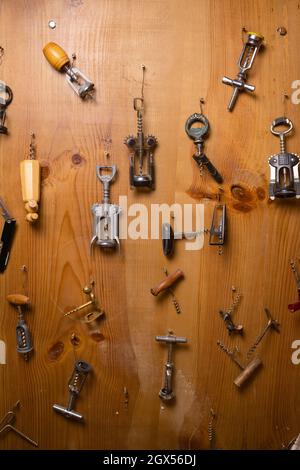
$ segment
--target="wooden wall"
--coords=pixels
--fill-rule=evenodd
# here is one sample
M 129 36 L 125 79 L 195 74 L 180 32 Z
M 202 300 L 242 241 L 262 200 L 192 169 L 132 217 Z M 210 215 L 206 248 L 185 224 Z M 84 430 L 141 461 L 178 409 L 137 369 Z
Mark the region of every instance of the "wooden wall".
M 295 124 L 295 134 L 288 139 L 288 150 L 299 153 L 300 131 L 299 107 L 291 103 L 291 83 L 299 77 L 300 9 L 297 1 L 210 0 L 0 0 L 0 44 L 6 49 L 0 68 L 0 78 L 12 87 L 15 99 L 8 110 L 9 135 L 0 137 L 0 194 L 19 223 L 8 268 L 0 279 L 0 337 L 7 345 L 7 365 L 0 365 L 0 416 L 4 415 L 18 399 L 22 402 L 16 425 L 39 443 L 40 448 L 59 449 L 139 449 L 202 449 L 210 447 L 207 435 L 210 407 L 216 412 L 216 447 L 224 449 L 278 449 L 299 432 L 300 394 L 300 369 L 291 363 L 291 343 L 300 337 L 300 316 L 287 311 L 287 304 L 296 298 L 296 287 L 289 265 L 290 258 L 300 254 L 298 203 L 294 201 L 268 203 L 268 156 L 279 150 L 279 141 L 268 131 L 273 118 L 286 114 Z M 211 132 L 205 151 L 224 175 L 224 198 L 228 208 L 228 243 L 221 257 L 207 242 L 201 251 L 185 251 L 183 242 L 177 242 L 174 259 L 165 261 L 159 240 L 124 240 L 120 254 L 106 254 L 97 249 L 90 257 L 91 205 L 101 198 L 102 188 L 95 175 L 95 165 L 107 162 L 103 152 L 110 151 L 110 162 L 118 164 L 119 176 L 112 188 L 112 200 L 118 202 L 118 195 L 128 195 L 128 204 L 199 203 L 204 192 L 215 196 L 218 188 L 209 177 L 202 180 L 192 159 L 193 145 L 185 135 L 184 125 L 188 115 L 199 111 L 199 97 L 206 99 L 204 111 L 211 123 Z M 122 138 L 136 131 L 136 119 L 131 100 L 140 94 L 141 63 L 147 66 L 145 85 L 145 131 L 155 134 L 160 142 L 156 152 L 157 189 L 150 194 L 139 194 L 128 187 L 128 153 Z M 254 96 L 241 96 L 233 113 L 225 110 L 232 90 L 221 83 L 222 75 L 235 76 L 241 47 L 241 28 L 262 32 L 267 40 L 265 50 L 257 57 L 249 81 L 257 86 Z M 265 305 L 281 323 L 281 334 L 271 332 L 258 350 L 265 367 L 241 393 L 232 383 L 239 370 L 217 347 L 218 338 L 244 354 L 265 323 Z M 65 83 L 65 78 L 49 66 L 42 54 L 43 45 L 52 40 L 62 45 L 70 54 L 76 50 L 78 67 L 94 80 L 97 90 L 94 102 L 82 102 Z M 38 159 L 43 166 L 42 198 L 40 223 L 33 227 L 26 222 L 20 187 L 19 163 L 27 154 L 32 130 L 36 133 Z M 67 399 L 67 384 L 76 356 L 90 362 L 94 369 L 77 404 L 86 419 L 86 425 L 68 421 L 53 412 L 52 403 L 64 404 Z M 163 406 L 158 397 L 167 349 L 154 341 L 155 334 L 165 334 L 168 329 L 188 338 L 188 345 L 176 348 L 174 386 L 178 397 L 172 406 Z M 8 292 L 29 293 L 32 307 L 26 317 L 33 335 L 35 354 L 27 365 L 15 350 L 16 313 L 5 299 Z M 92 277 L 95 281 L 96 293 L 107 315 L 100 323 L 101 334 L 92 339 L 80 321 L 64 318 L 63 312 L 85 301 L 82 288 Z M 183 312 L 177 316 L 169 297 L 153 298 L 148 289 L 162 279 L 164 265 L 171 271 L 180 266 L 186 277 L 175 289 Z M 244 338 L 229 337 L 218 312 L 229 304 L 233 284 L 244 294 L 234 319 L 245 326 Z M 31 448 L 28 444 L 11 433 L 0 439 L 0 449 Z M 205 226 L 209 226 L 214 202 L 205 199 Z M 276 29 L 283 25 L 288 32 L 281 37 Z M 47 26 L 51 18 L 58 23 L 53 31 Z M 124 402 L 124 386 L 129 392 L 128 407 Z M 72 333 L 77 337 L 78 345 L 71 344 Z M 28 276 L 19 269 L 26 264 Z

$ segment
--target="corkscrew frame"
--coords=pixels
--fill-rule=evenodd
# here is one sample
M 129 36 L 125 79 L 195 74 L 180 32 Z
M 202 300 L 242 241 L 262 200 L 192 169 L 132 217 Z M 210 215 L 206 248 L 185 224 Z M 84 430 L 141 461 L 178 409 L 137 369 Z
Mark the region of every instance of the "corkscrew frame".
M 5 82 L 0 81 L 0 93 L 4 92 L 5 93 L 7 97 L 5 98 L 1 98 L 0 96 L 0 134 L 4 134 L 6 135 L 8 134 L 8 130 L 6 126 L 5 127 L 6 115 L 6 110 L 7 108 L 11 103 L 13 99 L 13 93 L 10 87 L 4 83 Z

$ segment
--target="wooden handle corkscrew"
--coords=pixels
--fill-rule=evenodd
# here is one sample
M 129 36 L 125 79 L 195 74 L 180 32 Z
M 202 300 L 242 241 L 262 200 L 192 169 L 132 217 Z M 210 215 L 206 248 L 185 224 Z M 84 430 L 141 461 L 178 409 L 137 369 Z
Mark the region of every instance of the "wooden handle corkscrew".
M 184 276 L 184 274 L 182 270 L 178 269 L 169 275 L 161 282 L 155 287 L 150 290 L 153 295 L 156 296 L 160 293 L 169 288 L 178 280 Z

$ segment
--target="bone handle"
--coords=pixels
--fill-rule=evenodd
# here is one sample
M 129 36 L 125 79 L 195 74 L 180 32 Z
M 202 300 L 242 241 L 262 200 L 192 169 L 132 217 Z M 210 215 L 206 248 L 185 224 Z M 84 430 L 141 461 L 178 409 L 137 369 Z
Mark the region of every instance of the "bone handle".
M 161 292 L 171 287 L 176 281 L 184 276 L 184 274 L 182 270 L 178 269 L 177 270 L 166 277 L 159 285 L 155 287 L 150 290 L 153 295 L 156 296 Z
M 234 384 L 238 387 L 241 388 L 252 376 L 262 364 L 262 360 L 258 358 L 254 358 L 245 368 L 238 377 L 234 380 Z

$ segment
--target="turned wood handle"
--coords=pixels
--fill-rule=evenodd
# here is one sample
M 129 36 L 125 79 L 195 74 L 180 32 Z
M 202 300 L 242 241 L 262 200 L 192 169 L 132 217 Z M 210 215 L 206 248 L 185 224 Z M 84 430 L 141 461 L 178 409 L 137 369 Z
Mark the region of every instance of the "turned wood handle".
M 27 296 L 20 294 L 8 294 L 6 298 L 8 302 L 14 305 L 26 305 L 29 303 L 29 299 Z
M 68 64 L 70 60 L 68 56 L 64 50 L 57 44 L 53 42 L 50 42 L 44 46 L 43 51 L 44 55 L 47 60 L 57 71 L 61 71 L 64 66 Z
M 171 287 L 176 281 L 184 276 L 184 274 L 182 270 L 178 269 L 177 270 L 169 275 L 159 284 L 155 287 L 150 290 L 153 295 L 156 296 L 161 292 Z
M 262 366 L 262 360 L 258 358 L 254 358 L 245 368 L 239 376 L 234 380 L 234 384 L 238 387 L 241 388 L 253 375 L 257 370 L 258 368 Z

